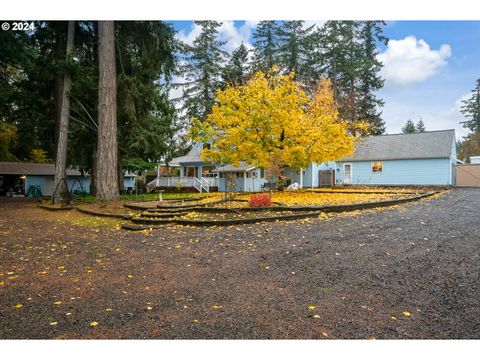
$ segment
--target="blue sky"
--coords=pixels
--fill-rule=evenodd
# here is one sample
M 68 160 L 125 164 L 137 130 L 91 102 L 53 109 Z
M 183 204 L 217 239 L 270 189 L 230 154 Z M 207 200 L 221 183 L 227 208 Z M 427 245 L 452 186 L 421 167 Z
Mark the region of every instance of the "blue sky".
M 384 34 L 391 40 L 388 45 L 380 48 L 380 59 L 384 64 L 383 75 L 386 80 L 385 86 L 378 94 L 384 99 L 383 116 L 386 123 L 388 133 L 398 133 L 407 119 L 417 121 L 422 118 L 426 125 L 427 130 L 437 130 L 451 128 L 456 129 L 457 140 L 468 133 L 459 123 L 465 119 L 459 111 L 460 102 L 468 96 L 480 74 L 480 22 L 476 21 L 390 21 L 384 29 Z M 252 41 L 252 35 L 255 29 L 257 21 L 225 21 L 220 30 L 220 38 L 228 43 L 225 46 L 226 50 L 231 51 L 243 42 L 248 46 Z M 187 42 L 193 41 L 199 30 L 190 20 L 172 22 L 181 39 Z M 310 25 L 317 22 L 307 21 Z

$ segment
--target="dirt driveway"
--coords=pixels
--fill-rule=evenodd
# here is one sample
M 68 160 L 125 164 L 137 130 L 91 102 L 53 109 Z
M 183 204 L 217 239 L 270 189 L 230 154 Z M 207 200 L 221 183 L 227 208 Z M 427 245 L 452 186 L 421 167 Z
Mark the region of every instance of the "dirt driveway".
M 335 215 L 331 217 L 299 221 L 207 228 L 172 226 L 153 231 L 131 232 L 119 229 L 119 221 L 94 218 L 74 212 L 60 214 L 36 208 L 34 202 L 0 199 L 0 338 L 234 338 L 465 338 L 480 338 L 480 189 L 455 189 L 435 198 L 386 209 Z

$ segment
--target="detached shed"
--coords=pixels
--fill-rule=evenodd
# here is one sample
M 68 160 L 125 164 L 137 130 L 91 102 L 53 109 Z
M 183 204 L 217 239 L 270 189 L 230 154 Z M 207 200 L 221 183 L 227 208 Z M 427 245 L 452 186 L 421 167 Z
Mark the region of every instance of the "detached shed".
M 6 195 L 7 193 L 26 194 L 31 186 L 38 186 L 43 196 L 52 196 L 54 189 L 54 184 L 55 164 L 12 162 L 0 162 L 0 195 Z M 67 173 L 68 187 L 70 191 L 83 190 L 89 193 L 90 183 L 90 177 L 75 169 L 67 169 Z

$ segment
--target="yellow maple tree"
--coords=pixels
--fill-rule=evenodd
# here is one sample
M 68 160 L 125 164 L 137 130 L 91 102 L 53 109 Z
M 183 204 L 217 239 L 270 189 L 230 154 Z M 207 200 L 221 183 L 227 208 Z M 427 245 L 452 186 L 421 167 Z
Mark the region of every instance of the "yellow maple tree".
M 311 162 L 319 163 L 336 160 L 346 155 L 352 154 L 356 138 L 348 133 L 345 121 L 339 118 L 337 106 L 334 100 L 330 81 L 326 79 L 320 81 L 317 90 L 311 100 L 294 80 L 293 73 L 283 76 L 275 68 L 266 74 L 258 72 L 243 86 L 231 86 L 217 92 L 216 102 L 205 121 L 193 120 L 190 135 L 193 140 L 212 144 L 211 148 L 203 150 L 201 156 L 205 161 L 238 165 L 242 161 L 261 168 L 268 168 L 271 163 L 281 164 L 280 168 L 291 167 L 297 169 L 308 166 Z

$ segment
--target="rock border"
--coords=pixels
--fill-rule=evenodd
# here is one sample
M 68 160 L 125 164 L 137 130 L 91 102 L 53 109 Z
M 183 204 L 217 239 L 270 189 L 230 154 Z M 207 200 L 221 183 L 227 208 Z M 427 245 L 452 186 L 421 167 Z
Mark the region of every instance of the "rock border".
M 36 205 L 40 208 L 50 211 L 66 211 L 70 210 L 75 209 L 75 206 L 57 207 L 50 206 L 46 205 Z
M 262 222 L 270 222 L 280 220 L 291 220 L 315 217 L 323 213 L 343 212 L 390 206 L 410 202 L 417 201 L 435 195 L 441 191 L 433 191 L 427 193 L 421 194 L 417 196 L 400 199 L 390 200 L 375 202 L 346 205 L 321 206 L 299 207 L 286 207 L 279 209 L 281 207 L 274 207 L 252 208 L 248 210 L 261 211 L 269 210 L 280 211 L 309 211 L 296 214 L 282 215 L 278 216 L 241 219 L 215 220 L 197 220 L 175 219 L 146 219 L 136 218 L 134 222 L 142 225 L 123 224 L 122 227 L 128 230 L 144 230 L 167 224 L 198 226 L 223 226 L 243 224 L 248 224 Z M 203 209 L 200 211 L 205 211 L 205 208 L 194 209 L 196 210 Z

